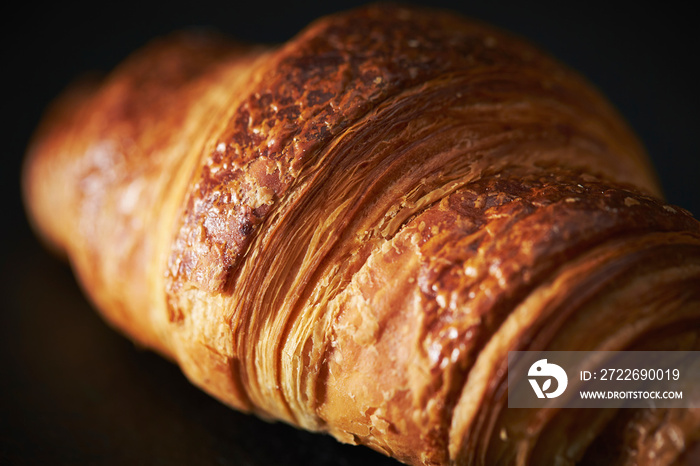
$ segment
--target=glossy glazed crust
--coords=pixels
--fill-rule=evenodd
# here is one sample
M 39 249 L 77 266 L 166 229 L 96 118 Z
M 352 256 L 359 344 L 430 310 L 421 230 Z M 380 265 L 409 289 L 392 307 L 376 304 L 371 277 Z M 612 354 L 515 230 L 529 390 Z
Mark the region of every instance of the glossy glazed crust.
M 68 92 L 47 115 L 28 154 L 24 182 L 27 204 L 38 230 L 57 248 L 66 252 L 90 297 L 108 320 L 139 342 L 175 360 L 193 382 L 231 406 L 313 430 L 326 431 L 343 441 L 365 444 L 411 464 L 573 461 L 592 454 L 585 449 L 611 420 L 593 413 L 588 424 L 572 425 L 565 414 L 514 414 L 503 407 L 504 363 L 508 350 L 534 348 L 595 350 L 644 346 L 643 336 L 683 323 L 684 340 L 666 335 L 679 349 L 698 347 L 700 260 L 700 226 L 685 210 L 663 204 L 642 147 L 607 103 L 583 80 L 521 40 L 450 13 L 389 6 L 372 6 L 317 21 L 295 38 L 279 48 L 245 47 L 214 36 L 178 35 L 149 44 L 97 85 Z M 686 439 L 682 445 L 654 442 L 639 434 L 618 441 L 636 445 L 618 454 L 621 463 L 652 452 L 678 458 L 698 430 L 700 413 L 689 411 L 679 419 L 668 416 L 657 422 Z M 547 442 L 547 431 L 562 424 L 568 437 Z M 631 430 L 647 421 L 657 414 L 626 418 Z

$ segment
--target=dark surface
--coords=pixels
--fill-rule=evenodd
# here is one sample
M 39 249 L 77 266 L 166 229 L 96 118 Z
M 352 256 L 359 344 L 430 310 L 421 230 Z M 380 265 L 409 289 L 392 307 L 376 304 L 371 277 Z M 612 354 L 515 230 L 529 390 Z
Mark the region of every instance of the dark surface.
M 271 424 L 231 411 L 190 385 L 175 366 L 151 353 L 139 349 L 105 325 L 82 296 L 68 268 L 45 252 L 32 236 L 22 210 L 19 191 L 19 172 L 24 149 L 44 107 L 72 80 L 89 70 L 108 70 L 150 38 L 184 27 L 211 27 L 250 42 L 280 42 L 289 38 L 317 16 L 360 4 L 352 2 L 314 4 L 290 2 L 279 8 L 267 2 L 221 2 L 197 1 L 185 6 L 171 3 L 162 9 L 145 2 L 102 4 L 80 7 L 58 2 L 40 7 L 28 2 L 3 15 L 7 22 L 3 30 L 3 135 L 5 164 L 2 169 L 3 218 L 1 259 L 0 366 L 0 464 L 228 464 L 233 465 L 396 464 L 367 449 L 341 445 L 329 437 L 302 432 L 280 424 Z M 700 75 L 695 63 L 699 42 L 694 32 L 693 14 L 667 2 L 650 9 L 609 3 L 570 5 L 566 2 L 435 2 L 525 36 L 585 75 L 609 97 L 641 137 L 649 151 L 670 202 L 700 214 L 700 156 L 696 133 L 700 124 L 697 85 Z

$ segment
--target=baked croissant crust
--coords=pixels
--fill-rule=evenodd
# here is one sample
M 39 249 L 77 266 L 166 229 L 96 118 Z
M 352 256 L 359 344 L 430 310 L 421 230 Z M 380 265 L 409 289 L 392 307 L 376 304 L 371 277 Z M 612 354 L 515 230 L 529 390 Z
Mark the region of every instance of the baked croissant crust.
M 135 341 L 175 361 L 193 383 L 233 408 L 372 447 L 409 464 L 571 464 L 575 463 L 662 464 L 684 461 L 700 434 L 700 410 L 508 410 L 506 368 L 508 350 L 700 349 L 700 224 L 685 210 L 664 203 L 642 146 L 609 104 L 579 76 L 518 38 L 447 12 L 381 5 L 323 18 L 280 47 L 242 45 L 212 34 L 182 33 L 155 41 L 133 55 L 101 81 L 70 88 L 47 113 L 28 152 L 24 173 L 25 200 L 36 229 L 53 248 L 66 253 L 86 293 L 107 320 Z

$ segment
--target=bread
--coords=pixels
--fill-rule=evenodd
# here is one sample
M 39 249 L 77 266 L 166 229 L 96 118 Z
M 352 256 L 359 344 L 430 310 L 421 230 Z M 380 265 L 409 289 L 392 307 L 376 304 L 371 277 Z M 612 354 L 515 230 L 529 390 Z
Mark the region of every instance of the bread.
M 682 462 L 700 435 L 700 410 L 507 410 L 506 365 L 508 350 L 700 349 L 700 224 L 681 208 L 665 204 L 643 148 L 611 106 L 583 79 L 520 39 L 446 12 L 383 5 L 370 6 L 319 20 L 280 47 L 245 46 L 211 34 L 181 33 L 157 40 L 134 54 L 102 81 L 70 88 L 48 111 L 29 148 L 23 175 L 26 204 L 37 231 L 51 247 L 66 254 L 88 296 L 108 321 L 138 343 L 174 360 L 193 383 L 235 409 L 333 435 L 341 441 L 367 445 L 409 464 L 568 464 L 578 461 L 633 464 Z

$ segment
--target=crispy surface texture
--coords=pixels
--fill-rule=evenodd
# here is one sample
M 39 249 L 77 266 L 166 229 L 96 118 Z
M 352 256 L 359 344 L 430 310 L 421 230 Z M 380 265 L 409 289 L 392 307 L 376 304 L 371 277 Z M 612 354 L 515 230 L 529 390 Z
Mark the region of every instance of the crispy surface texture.
M 100 81 L 70 88 L 48 111 L 29 150 L 24 172 L 25 201 L 35 226 L 47 243 L 67 256 L 86 292 L 107 320 L 135 341 L 175 361 L 192 382 L 234 408 L 315 431 L 327 432 L 344 442 L 364 444 L 410 464 L 572 464 L 581 460 L 641 465 L 678 462 L 699 435 L 699 411 L 639 410 L 622 413 L 525 410 L 506 410 L 506 363 L 508 350 L 572 350 L 671 349 L 700 350 L 700 224 L 685 210 L 664 204 L 642 146 L 607 102 L 580 77 L 518 38 L 446 12 L 390 6 L 371 6 L 320 19 L 281 47 L 244 46 L 220 36 L 183 33 L 153 41 Z

